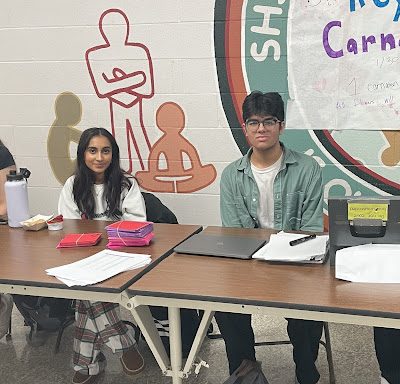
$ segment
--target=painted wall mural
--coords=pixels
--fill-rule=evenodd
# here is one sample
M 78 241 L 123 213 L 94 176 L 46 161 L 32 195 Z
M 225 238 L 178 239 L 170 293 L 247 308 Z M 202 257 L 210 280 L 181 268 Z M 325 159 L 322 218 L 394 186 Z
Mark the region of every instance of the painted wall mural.
M 71 142 L 78 144 L 82 131 L 76 128 L 81 120 L 82 112 L 82 106 L 79 98 L 71 92 L 63 92 L 56 98 L 54 107 L 55 115 L 55 119 L 48 133 L 47 146 L 47 151 L 50 164 L 53 173 L 57 180 L 63 185 L 68 178 L 74 173 L 76 163 L 75 159 L 71 158 L 70 151 L 70 146 Z
M 161 137 L 151 148 L 148 163 L 148 170 L 144 171 L 137 171 L 136 176 L 143 188 L 149 191 L 156 192 L 166 192 L 189 193 L 196 191 L 212 183 L 216 177 L 216 171 L 214 166 L 210 164 L 202 166 L 200 158 L 196 149 L 181 133 L 185 126 L 185 114 L 181 107 L 176 103 L 168 102 L 161 105 L 158 109 L 156 115 L 157 126 L 164 133 Z M 165 163 L 161 161 L 164 159 Z
M 154 79 L 152 61 L 149 49 L 143 44 L 130 41 L 130 25 L 127 15 L 120 9 L 108 9 L 100 16 L 99 27 L 100 33 L 104 41 L 103 44 L 91 48 L 86 51 L 85 58 L 92 83 L 98 97 L 108 99 L 112 134 L 116 137 L 115 125 L 118 118 L 125 122 L 126 136 L 128 147 L 129 168 L 126 172 L 131 173 L 133 168 L 131 143 L 132 143 L 140 164 L 141 169 L 145 169 L 145 163 L 151 146 L 143 119 L 143 100 L 150 99 L 154 94 Z M 122 25 L 124 29 L 118 29 L 116 34 L 112 29 L 113 25 Z
M 288 101 L 287 66 L 287 24 L 289 1 L 281 0 L 268 2 L 268 6 L 261 5 L 258 0 L 236 1 L 217 1 L 215 7 L 215 51 L 221 98 L 235 140 L 242 153 L 246 153 L 248 146 L 241 125 L 241 114 L 240 107 L 246 94 L 257 89 L 264 91 L 278 90 Z M 376 131 L 291 130 L 286 130 L 282 141 L 292 148 L 315 157 L 323 168 L 326 198 L 329 194 L 351 196 L 367 196 L 392 194 L 397 196 L 400 191 L 400 176 L 398 143 L 400 138 L 399 131 L 380 131 L 378 126 Z M 224 23 L 217 22 L 225 19 Z
M 152 192 L 191 193 L 206 187 L 215 180 L 217 174 L 214 165 L 202 165 L 197 150 L 181 133 L 185 126 L 185 113 L 178 104 L 171 102 L 163 103 L 156 112 L 156 125 L 164 133 L 152 146 L 143 119 L 143 99 L 150 99 L 154 94 L 154 80 L 152 60 L 149 49 L 143 44 L 130 41 L 130 23 L 125 13 L 119 9 L 108 9 L 101 14 L 98 26 L 104 43 L 90 48 L 86 51 L 85 58 L 91 81 L 98 97 L 109 101 L 110 125 L 112 134 L 119 141 L 124 140 L 116 134 L 116 121 L 120 116 L 125 128 L 129 168 L 125 171 L 129 174 L 134 174 L 132 151 L 137 155 L 141 170 L 135 173 L 142 188 Z M 48 141 L 48 156 L 54 175 L 63 184 L 74 171 L 76 161 L 69 156 L 70 141 L 79 142 L 81 132 L 74 127 L 80 122 L 81 110 L 78 98 L 70 92 L 65 92 L 56 99 L 56 119 L 49 132 Z M 110 25 L 123 25 L 117 32 L 110 29 Z
M 92 2 L 73 0 L 69 2 L 44 0 L 41 8 L 16 0 L 13 4 L 6 3 L 0 17 L 0 42 L 3 48 L 0 52 L 0 102 L 4 107 L 0 120 L 0 136 L 15 154 L 18 166 L 28 165 L 32 172 L 29 189 L 32 213 L 54 213 L 61 187 L 74 168 L 76 146 L 82 130 L 92 126 L 102 126 L 110 130 L 119 143 L 123 167 L 139 179 L 144 189 L 156 193 L 176 214 L 181 223 L 219 224 L 219 176 L 226 166 L 247 151 L 248 145 L 241 127 L 241 105 L 244 98 L 251 90 L 280 91 L 286 103 L 288 99 L 288 80 L 287 36 L 289 0 L 154 0 L 147 0 L 145 7 L 140 0 L 120 0 L 117 8 L 111 8 L 108 0 Z M 281 138 L 284 143 L 294 149 L 313 156 L 323 168 L 326 198 L 330 194 L 350 196 L 398 195 L 400 190 L 400 130 L 385 131 L 379 126 L 374 131 L 299 129 L 286 130 Z M 400 62 L 398 54 L 390 50 L 382 53 L 381 70 L 393 70 Z M 325 87 L 322 81 L 312 87 Z

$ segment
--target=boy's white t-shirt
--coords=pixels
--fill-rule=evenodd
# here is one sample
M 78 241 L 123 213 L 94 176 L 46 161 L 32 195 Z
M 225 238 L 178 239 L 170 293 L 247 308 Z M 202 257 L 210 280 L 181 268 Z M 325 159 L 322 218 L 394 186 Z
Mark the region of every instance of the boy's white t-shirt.
M 251 164 L 251 168 L 259 191 L 259 198 L 257 212 L 257 217 L 259 224 L 261 228 L 274 228 L 274 209 L 273 186 L 275 178 L 279 171 L 280 170 L 283 156 L 283 153 L 276 162 L 270 166 L 262 169 L 258 168 Z

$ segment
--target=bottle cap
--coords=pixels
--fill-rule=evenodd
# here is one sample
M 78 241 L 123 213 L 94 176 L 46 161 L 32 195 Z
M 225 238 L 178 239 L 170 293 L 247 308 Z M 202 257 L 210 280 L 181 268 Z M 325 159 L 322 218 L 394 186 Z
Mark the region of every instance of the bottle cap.
M 21 173 L 17 173 L 15 170 L 11 170 L 9 174 L 7 176 L 6 174 L 7 181 L 20 181 L 24 179 L 23 175 Z
M 16 170 L 10 170 L 9 174 L 7 176 L 6 174 L 7 181 L 21 181 L 21 180 L 29 178 L 29 177 L 31 173 L 27 168 L 20 168 L 20 172 L 18 174 Z

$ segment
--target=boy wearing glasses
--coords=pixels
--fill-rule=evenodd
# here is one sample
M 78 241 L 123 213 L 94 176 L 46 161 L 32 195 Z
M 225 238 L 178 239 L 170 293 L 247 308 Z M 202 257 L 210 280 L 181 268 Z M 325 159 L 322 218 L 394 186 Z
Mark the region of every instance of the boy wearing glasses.
M 284 129 L 284 102 L 277 92 L 263 93 L 255 90 L 245 98 L 242 109 L 245 133 L 251 148 L 246 155 L 227 166 L 221 175 L 220 194 L 220 205 L 222 225 L 227 227 L 260 228 L 273 228 L 279 230 L 323 231 L 323 216 L 322 207 L 323 199 L 322 176 L 320 166 L 313 158 L 285 147 L 279 140 L 280 135 Z M 293 356 L 296 367 L 296 381 L 301 384 L 316 384 L 320 376 L 315 365 L 318 353 L 319 343 L 322 333 L 322 322 L 293 319 L 288 319 L 287 331 L 293 347 Z M 254 335 L 251 325 L 251 315 L 218 312 L 215 317 L 226 345 L 230 374 L 239 367 L 243 359 L 255 360 Z

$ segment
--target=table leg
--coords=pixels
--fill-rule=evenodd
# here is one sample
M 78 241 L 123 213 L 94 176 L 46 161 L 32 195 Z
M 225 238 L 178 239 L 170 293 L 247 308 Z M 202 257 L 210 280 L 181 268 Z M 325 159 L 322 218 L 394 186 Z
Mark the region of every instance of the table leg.
M 170 346 L 170 355 L 172 374 L 173 384 L 182 384 L 181 369 L 182 371 L 182 351 L 181 330 L 181 326 L 180 309 L 168 307 L 169 326 Z
M 187 359 L 186 363 L 184 367 L 183 372 L 184 377 L 188 376 L 194 362 L 198 355 L 198 353 L 201 347 L 215 312 L 209 310 L 205 310 L 197 332 Z M 207 365 L 204 361 L 204 366 L 208 367 L 208 363 Z M 200 365 L 198 369 L 200 369 Z

